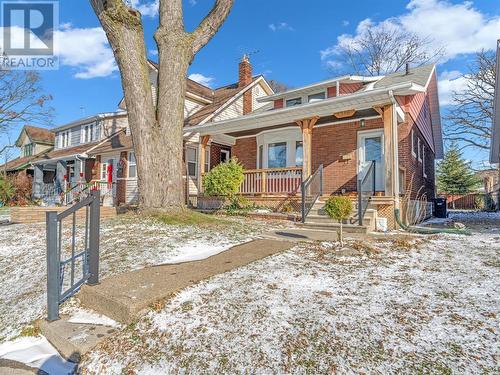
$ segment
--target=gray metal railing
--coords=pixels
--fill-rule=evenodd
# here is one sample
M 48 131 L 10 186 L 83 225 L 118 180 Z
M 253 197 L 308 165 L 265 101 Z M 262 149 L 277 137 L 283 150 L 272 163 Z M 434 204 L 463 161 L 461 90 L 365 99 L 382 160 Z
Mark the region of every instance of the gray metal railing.
M 77 292 L 84 283 L 95 286 L 99 281 L 99 238 L 100 216 L 100 191 L 92 191 L 89 196 L 64 211 L 59 213 L 52 211 L 46 212 L 47 254 L 47 298 L 48 320 L 53 321 L 59 319 L 59 305 Z M 62 260 L 65 255 L 63 245 L 63 220 L 71 216 L 70 256 Z M 76 220 L 78 210 L 85 210 L 84 221 L 83 245 L 79 250 L 77 244 L 77 229 Z M 76 261 L 81 263 L 80 277 L 76 279 Z M 65 278 L 66 268 L 69 268 L 69 282 Z
M 361 227 L 363 224 L 363 219 L 367 208 L 371 199 L 371 197 L 375 195 L 376 185 L 376 161 L 374 160 L 363 170 L 362 170 L 358 176 L 357 190 L 358 196 L 358 223 Z
M 302 222 L 305 223 L 306 218 L 311 209 L 316 201 L 323 193 L 323 165 L 320 165 L 316 172 L 310 176 L 304 181 L 301 183 L 302 205 Z

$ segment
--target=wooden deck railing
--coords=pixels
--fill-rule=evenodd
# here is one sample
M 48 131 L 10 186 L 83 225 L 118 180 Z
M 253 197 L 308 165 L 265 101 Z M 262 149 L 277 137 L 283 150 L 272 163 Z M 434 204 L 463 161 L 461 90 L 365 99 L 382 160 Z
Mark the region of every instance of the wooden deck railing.
M 290 194 L 299 192 L 302 179 L 302 167 L 291 167 L 289 168 L 267 169 L 245 170 L 244 173 L 244 180 L 240 187 L 239 194 Z

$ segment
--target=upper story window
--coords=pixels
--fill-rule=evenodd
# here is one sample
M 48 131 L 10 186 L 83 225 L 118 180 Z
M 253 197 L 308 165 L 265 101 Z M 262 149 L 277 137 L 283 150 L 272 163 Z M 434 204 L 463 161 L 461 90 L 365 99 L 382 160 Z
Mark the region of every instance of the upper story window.
M 427 176 L 426 172 L 425 155 L 425 145 L 423 145 L 422 150 L 422 163 L 423 175 L 425 179 Z
M 34 147 L 33 143 L 29 143 L 31 144 L 26 144 L 23 148 L 23 156 L 25 157 L 34 155 L 33 154 Z
M 300 105 L 302 104 L 302 98 L 300 97 L 297 98 L 289 99 L 286 100 L 286 107 L 290 107 Z
M 411 130 L 411 152 L 414 157 L 417 157 L 416 152 L 415 143 L 416 145 L 415 138 L 415 134 L 413 130 Z
M 135 153 L 133 152 L 129 152 L 128 157 L 128 177 L 131 178 L 136 178 L 137 176 L 137 166 L 136 162 Z
M 59 146 L 60 148 L 64 148 L 70 146 L 70 131 L 68 130 L 64 131 L 59 133 Z
M 418 138 L 417 147 L 418 147 L 417 149 L 418 159 L 421 163 L 422 161 L 421 144 L 420 138 Z
M 97 141 L 98 136 L 97 131 L 97 125 L 95 124 L 86 124 L 88 125 L 83 125 L 81 131 L 81 143 L 87 143 Z
M 320 92 L 318 93 L 312 94 L 308 96 L 308 102 L 310 103 L 320 101 L 325 99 L 326 97 L 326 93 L 324 92 Z

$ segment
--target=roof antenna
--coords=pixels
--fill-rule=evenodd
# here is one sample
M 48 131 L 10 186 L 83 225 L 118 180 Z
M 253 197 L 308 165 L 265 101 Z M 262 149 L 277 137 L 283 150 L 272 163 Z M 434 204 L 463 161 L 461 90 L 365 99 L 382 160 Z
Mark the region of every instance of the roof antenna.
M 405 67 L 406 73 L 404 74 L 409 75 L 410 73 L 410 66 L 409 62 L 406 62 Z
M 241 58 L 236 59 L 240 61 L 244 59 L 249 59 L 250 57 L 251 56 L 256 54 L 260 52 L 259 50 L 253 50 L 255 51 L 248 52 L 244 52 L 242 58 Z

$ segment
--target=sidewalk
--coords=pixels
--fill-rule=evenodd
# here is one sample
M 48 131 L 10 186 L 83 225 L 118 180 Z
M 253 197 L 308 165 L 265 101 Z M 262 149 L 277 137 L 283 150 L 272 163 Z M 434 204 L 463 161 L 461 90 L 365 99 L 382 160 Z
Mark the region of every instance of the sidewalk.
M 135 271 L 122 274 L 105 279 L 98 286 L 83 286 L 78 296 L 83 306 L 120 322 L 127 324 L 134 322 L 153 304 L 168 298 L 182 289 L 215 275 L 223 273 L 266 257 L 292 248 L 294 243 L 281 240 L 264 239 L 252 241 L 241 245 L 235 246 L 228 250 L 203 260 L 178 264 L 165 265 L 153 267 L 149 267 Z

